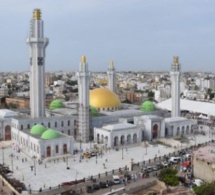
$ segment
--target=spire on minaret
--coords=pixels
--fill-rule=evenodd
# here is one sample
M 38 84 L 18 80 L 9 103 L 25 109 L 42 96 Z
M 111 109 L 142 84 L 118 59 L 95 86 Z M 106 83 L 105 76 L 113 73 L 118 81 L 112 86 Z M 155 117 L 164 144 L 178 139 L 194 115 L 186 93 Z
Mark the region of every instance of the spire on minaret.
M 36 20 L 41 20 L 41 13 L 40 9 L 34 9 L 33 15 L 33 19 Z

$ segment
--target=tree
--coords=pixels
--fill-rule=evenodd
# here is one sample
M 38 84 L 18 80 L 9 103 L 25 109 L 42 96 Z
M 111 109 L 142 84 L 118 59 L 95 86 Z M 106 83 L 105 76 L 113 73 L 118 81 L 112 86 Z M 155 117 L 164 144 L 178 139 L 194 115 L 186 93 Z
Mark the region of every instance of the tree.
M 167 185 L 173 186 L 177 186 L 179 184 L 179 180 L 177 176 L 176 177 L 177 171 L 177 170 L 170 168 L 166 168 L 161 170 L 159 175 L 159 179 L 165 183 Z
M 199 186 L 194 187 L 193 189 L 196 195 L 214 195 L 215 193 L 215 187 L 214 183 L 205 183 L 207 184 L 203 184 Z
M 153 100 L 154 98 L 154 92 L 152 91 L 150 91 L 149 90 L 148 95 L 149 100 Z

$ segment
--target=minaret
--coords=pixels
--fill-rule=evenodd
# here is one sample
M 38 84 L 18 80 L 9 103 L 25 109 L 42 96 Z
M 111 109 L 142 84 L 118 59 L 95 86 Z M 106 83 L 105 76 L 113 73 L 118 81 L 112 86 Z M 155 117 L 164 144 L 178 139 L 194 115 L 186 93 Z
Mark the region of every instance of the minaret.
M 78 118 L 79 127 L 80 141 L 84 142 L 88 142 L 90 133 L 89 130 L 89 90 L 90 74 L 88 70 L 88 65 L 86 62 L 86 57 L 84 56 L 82 56 L 81 62 L 79 68 L 79 72 L 77 72 L 78 81 L 78 85 L 79 103 L 79 120 Z
M 180 116 L 180 73 L 181 75 L 180 71 L 181 67 L 179 63 L 179 59 L 178 56 L 175 56 L 173 59 L 173 63 L 171 67 L 171 73 L 170 71 L 172 86 L 171 88 L 172 92 L 172 114 L 171 112 L 172 117 L 176 117 Z
M 49 42 L 49 40 L 43 36 L 43 21 L 41 18 L 41 12 L 39 9 L 35 9 L 33 13 L 33 18 L 31 21 L 30 34 L 28 38 L 27 39 L 27 43 L 29 44 L 30 48 L 30 98 L 31 118 L 45 117 L 45 49 L 47 46 Z
M 109 67 L 107 72 L 108 78 L 108 86 L 109 90 L 112 90 L 110 91 L 115 92 L 115 73 L 114 62 L 112 61 L 110 61 Z

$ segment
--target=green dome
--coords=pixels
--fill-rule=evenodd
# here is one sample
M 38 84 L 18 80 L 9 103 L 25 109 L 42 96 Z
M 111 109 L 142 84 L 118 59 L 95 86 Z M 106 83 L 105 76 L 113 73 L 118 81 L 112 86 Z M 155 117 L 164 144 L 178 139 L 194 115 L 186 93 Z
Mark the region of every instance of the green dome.
M 53 100 L 50 104 L 49 109 L 52 110 L 59 108 L 64 108 L 64 104 L 63 103 L 60 99 L 55 99 L 57 100 Z
M 54 130 L 50 129 L 46 130 L 42 135 L 41 138 L 44 139 L 48 140 L 51 139 L 55 139 L 59 137 L 60 136 L 58 132 Z
M 33 126 L 30 131 L 31 134 L 36 134 L 41 135 L 46 131 L 46 127 L 40 124 L 37 124 Z
M 98 114 L 98 112 L 96 108 L 92 106 L 90 106 L 90 115 L 93 116 L 97 116 Z
M 150 101 L 145 101 L 141 106 L 141 110 L 144 112 L 148 112 L 156 110 L 155 109 L 155 108 L 154 104 Z

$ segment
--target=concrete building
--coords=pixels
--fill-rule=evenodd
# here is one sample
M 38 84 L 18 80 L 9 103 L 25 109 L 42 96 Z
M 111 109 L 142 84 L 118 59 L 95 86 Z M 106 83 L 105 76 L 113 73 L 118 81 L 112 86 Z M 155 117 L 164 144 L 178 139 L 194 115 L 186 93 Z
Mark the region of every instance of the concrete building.
M 215 147 L 214 143 L 213 143 L 209 146 L 202 147 L 195 151 L 193 151 L 194 156 L 193 159 L 193 169 L 195 178 L 198 178 L 203 180 L 207 182 L 214 182 L 215 178 Z

